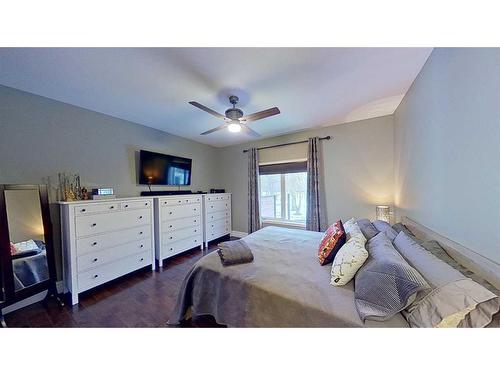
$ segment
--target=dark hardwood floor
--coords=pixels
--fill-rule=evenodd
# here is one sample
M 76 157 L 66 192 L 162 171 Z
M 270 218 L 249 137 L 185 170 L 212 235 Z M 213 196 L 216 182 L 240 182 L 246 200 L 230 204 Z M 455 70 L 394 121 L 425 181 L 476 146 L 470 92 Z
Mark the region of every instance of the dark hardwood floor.
M 8 327 L 165 327 L 176 300 L 182 281 L 192 266 L 202 255 L 198 248 L 166 260 L 160 270 L 153 272 L 149 268 L 138 271 L 81 294 L 79 304 L 72 307 L 68 300 L 62 309 L 53 299 L 45 303 L 39 302 L 5 315 L 5 320 Z M 213 326 L 215 322 L 208 320 L 194 323 L 188 322 L 185 326 Z M 211 244 L 204 254 L 217 250 L 217 245 L 222 239 Z

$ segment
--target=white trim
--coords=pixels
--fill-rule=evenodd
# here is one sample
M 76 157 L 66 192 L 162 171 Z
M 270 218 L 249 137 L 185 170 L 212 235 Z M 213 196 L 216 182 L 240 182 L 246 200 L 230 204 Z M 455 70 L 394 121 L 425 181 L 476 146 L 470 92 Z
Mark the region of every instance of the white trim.
M 268 226 L 276 226 L 293 228 L 298 229 L 306 229 L 306 225 L 305 223 L 301 223 L 283 220 L 276 219 L 272 220 L 268 219 L 262 219 L 262 225 L 263 227 Z
M 248 235 L 248 233 L 239 231 L 231 231 L 230 235 L 233 237 L 241 238 L 244 237 Z
M 9 313 L 25 307 L 30 305 L 42 301 L 46 297 L 47 291 L 43 291 L 39 293 L 17 302 L 2 309 L 2 314 L 5 315 Z M 62 293 L 64 289 L 63 281 L 57 281 L 56 285 L 58 293 Z

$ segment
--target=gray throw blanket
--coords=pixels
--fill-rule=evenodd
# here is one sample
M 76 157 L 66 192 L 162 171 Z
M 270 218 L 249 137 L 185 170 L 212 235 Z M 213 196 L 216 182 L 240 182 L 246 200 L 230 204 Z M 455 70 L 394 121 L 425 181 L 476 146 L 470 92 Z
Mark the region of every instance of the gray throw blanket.
M 253 261 L 254 257 L 252 252 L 243 239 L 237 240 L 224 242 L 219 244 L 219 250 L 217 251 L 223 265 L 228 266 L 238 264 L 249 263 Z

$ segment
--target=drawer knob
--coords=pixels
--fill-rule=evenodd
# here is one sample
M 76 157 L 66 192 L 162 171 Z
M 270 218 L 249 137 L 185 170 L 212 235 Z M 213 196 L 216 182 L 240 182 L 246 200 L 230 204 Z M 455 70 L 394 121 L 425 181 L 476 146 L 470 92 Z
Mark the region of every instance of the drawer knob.
M 139 219 L 142 219 L 143 217 L 144 216 L 139 216 Z
M 181 200 L 179 200 L 178 203 L 181 203 Z
M 169 228 L 172 228 L 172 225 L 169 225 Z
M 171 237 L 170 235 L 169 239 L 173 239 L 172 235 Z
M 143 248 L 145 246 L 142 244 L 141 243 L 140 248 Z
M 197 232 L 196 228 L 194 231 L 195 232 Z
M 110 209 L 114 209 L 114 206 L 110 206 Z
M 146 201 L 145 206 L 148 206 L 148 202 L 147 203 Z
M 139 235 L 142 235 L 143 234 L 142 230 L 140 233 L 139 231 Z
M 172 213 L 173 212 L 169 212 L 170 216 Z
M 196 238 L 194 241 L 195 242 L 197 242 Z
M 126 203 L 125 208 L 128 208 L 130 206 L 127 204 Z
M 98 275 L 96 273 L 93 277 L 95 278 L 93 279 L 98 278 Z
M 198 220 L 194 220 L 195 224 L 197 221 Z
M 80 212 L 86 212 L 86 209 L 84 208 L 80 210 L 82 211 Z
M 198 209 L 194 208 L 194 212 L 195 211 Z
M 97 224 L 96 223 L 92 223 L 91 227 L 92 225 L 92 227 L 96 227 Z
M 170 248 L 171 252 L 173 249 L 174 248 Z
M 97 242 L 93 242 L 92 245 L 92 246 L 96 246 L 97 244 Z
M 188 199 L 186 199 L 186 202 L 188 202 Z
M 94 258 L 93 261 L 93 262 L 97 262 L 98 260 L 98 258 Z
M 141 262 L 144 261 L 144 258 L 141 258 L 140 260 Z

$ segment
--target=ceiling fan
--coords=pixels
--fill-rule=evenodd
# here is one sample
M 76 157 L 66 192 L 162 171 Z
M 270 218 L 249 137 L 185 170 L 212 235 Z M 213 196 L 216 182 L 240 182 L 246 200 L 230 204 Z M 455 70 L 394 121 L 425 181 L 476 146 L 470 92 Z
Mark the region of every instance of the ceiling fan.
M 209 113 L 218 118 L 223 120 L 225 123 L 217 127 L 201 133 L 201 135 L 205 135 L 227 128 L 231 132 L 240 132 L 242 130 L 248 134 L 258 137 L 260 134 L 251 129 L 247 124 L 250 122 L 255 121 L 279 114 L 280 110 L 276 107 L 275 107 L 245 116 L 244 115 L 242 110 L 235 107 L 239 100 L 238 96 L 230 95 L 229 100 L 233 107 L 225 110 L 225 116 L 197 102 L 191 101 L 190 104 L 204 111 Z

